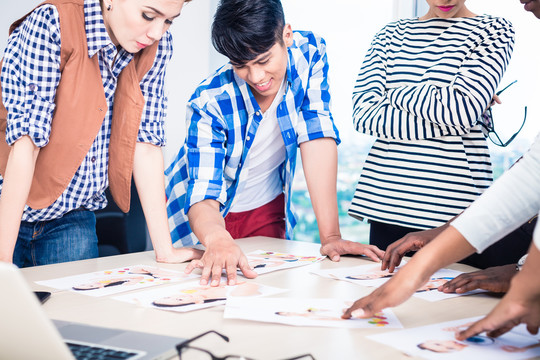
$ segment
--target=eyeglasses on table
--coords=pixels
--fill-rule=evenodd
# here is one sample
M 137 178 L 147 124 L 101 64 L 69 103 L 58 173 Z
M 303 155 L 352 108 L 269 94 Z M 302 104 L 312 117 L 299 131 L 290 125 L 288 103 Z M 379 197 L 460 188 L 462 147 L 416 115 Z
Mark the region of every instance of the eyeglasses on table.
M 191 346 L 190 343 L 208 334 L 212 333 L 216 334 L 229 343 L 229 338 L 226 336 L 214 330 L 210 330 L 185 341 L 176 345 L 177 352 L 180 360 L 255 360 L 255 359 L 242 356 L 238 355 L 228 355 L 221 357 L 216 356 L 208 350 L 202 348 Z M 290 360 L 309 359 L 316 360 L 310 353 L 301 355 L 289 358 L 282 360 Z

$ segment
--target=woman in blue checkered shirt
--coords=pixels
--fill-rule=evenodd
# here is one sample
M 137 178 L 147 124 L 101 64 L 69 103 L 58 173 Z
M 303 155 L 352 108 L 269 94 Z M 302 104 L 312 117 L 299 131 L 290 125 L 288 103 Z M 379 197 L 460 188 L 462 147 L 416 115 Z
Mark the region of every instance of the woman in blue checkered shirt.
M 160 146 L 164 145 L 163 124 L 165 101 L 163 86 L 165 68 L 171 56 L 171 35 L 167 30 L 174 19 L 180 15 L 184 0 L 84 0 L 51 0 L 37 7 L 12 29 L 3 60 L 1 76 L 2 100 L 7 111 L 0 128 L 4 135 L 0 182 L 0 261 L 13 262 L 19 266 L 33 266 L 96 257 L 98 253 L 94 211 L 105 207 L 107 203 L 104 193 L 110 182 L 112 193 L 129 194 L 132 170 L 158 261 L 174 262 L 187 260 L 195 254 L 190 250 L 173 248 L 167 226 L 163 180 L 163 162 Z M 133 64 L 143 64 L 146 55 L 149 70 L 140 74 Z M 94 129 L 88 130 L 87 118 L 96 119 Z M 111 169 L 110 162 L 114 160 L 127 161 Z M 124 119 L 133 111 L 143 115 Z M 120 206 L 125 211 L 130 208 L 128 200 Z M 46 198 L 34 196 L 36 192 L 44 194 Z M 129 104 L 134 99 L 138 109 Z M 125 131 L 133 128 L 131 136 Z M 100 107 L 88 108 L 95 103 Z M 57 181 L 66 183 L 58 186 Z

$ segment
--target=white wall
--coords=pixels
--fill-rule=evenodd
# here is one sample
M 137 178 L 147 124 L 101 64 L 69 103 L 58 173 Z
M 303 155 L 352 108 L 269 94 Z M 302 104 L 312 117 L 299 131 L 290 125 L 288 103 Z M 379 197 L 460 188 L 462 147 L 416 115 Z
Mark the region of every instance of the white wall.
M 9 25 L 14 21 L 21 17 L 29 11 L 39 3 L 39 1 L 33 0 L 19 0 L 16 2 L 6 1 L 2 1 L 2 11 L 0 11 L 0 55 L 4 56 L 3 55 L 4 51 L 7 41 Z
M 193 0 L 184 6 L 181 17 L 174 22 L 171 28 L 174 41 L 174 53 L 167 70 L 167 78 L 168 114 L 166 122 L 167 145 L 164 150 L 165 164 L 169 163 L 182 144 L 185 136 L 185 105 L 198 84 L 221 64 L 225 63 L 225 59 L 214 50 L 211 41 L 210 31 L 213 15 L 217 6 L 217 0 Z

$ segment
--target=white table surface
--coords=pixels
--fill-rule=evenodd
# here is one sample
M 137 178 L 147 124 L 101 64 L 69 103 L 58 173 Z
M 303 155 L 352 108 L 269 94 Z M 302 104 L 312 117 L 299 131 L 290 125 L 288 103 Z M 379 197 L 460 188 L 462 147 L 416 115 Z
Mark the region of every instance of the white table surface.
M 218 356 L 233 354 L 241 355 L 259 360 L 278 360 L 310 352 L 317 360 L 332 359 L 411 359 L 398 351 L 365 338 L 366 335 L 398 330 L 394 329 L 345 329 L 322 327 L 301 327 L 223 318 L 224 305 L 183 313 L 178 313 L 143 307 L 111 299 L 112 296 L 92 297 L 65 291 L 52 290 L 53 296 L 42 306 L 50 318 L 79 322 L 102 326 L 129 329 L 188 338 L 209 330 L 216 330 L 230 338 L 229 344 L 210 334 L 193 344 L 208 349 Z M 334 297 L 356 300 L 374 289 L 342 281 L 333 280 L 309 273 L 312 269 L 327 269 L 373 263 L 365 258 L 354 256 L 345 256 L 337 264 L 327 259 L 317 264 L 264 274 L 251 281 L 290 290 L 275 297 L 325 298 Z M 486 314 L 495 306 L 499 298 L 485 294 L 480 294 L 433 302 L 412 298 L 393 310 L 405 328 L 420 326 Z M 187 264 L 170 264 L 156 263 L 153 251 L 145 252 L 22 269 L 23 274 L 34 290 L 51 290 L 34 282 L 38 281 L 140 264 L 157 266 L 182 271 Z M 259 237 L 237 240 L 244 251 L 265 250 L 301 254 L 307 250 L 318 248 L 318 244 Z M 449 267 L 457 270 L 470 271 L 475 269 L 465 265 L 456 264 Z

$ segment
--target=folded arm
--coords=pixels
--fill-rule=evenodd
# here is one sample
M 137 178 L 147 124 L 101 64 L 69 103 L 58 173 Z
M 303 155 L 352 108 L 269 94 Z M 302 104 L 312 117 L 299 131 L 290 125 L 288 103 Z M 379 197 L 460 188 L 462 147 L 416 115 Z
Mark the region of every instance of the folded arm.
M 484 42 L 478 45 L 462 63 L 451 81 L 442 86 L 436 77 L 437 73 L 426 72 L 417 84 L 400 86 L 391 88 L 387 83 L 387 56 L 386 51 L 387 41 L 384 30 L 375 37 L 358 76 L 353 93 L 353 122 L 357 131 L 378 137 L 402 140 L 418 140 L 447 135 L 461 135 L 469 132 L 492 101 L 496 88 L 509 61 L 513 45 L 513 31 L 508 23 L 500 24 L 498 21 L 485 30 Z

